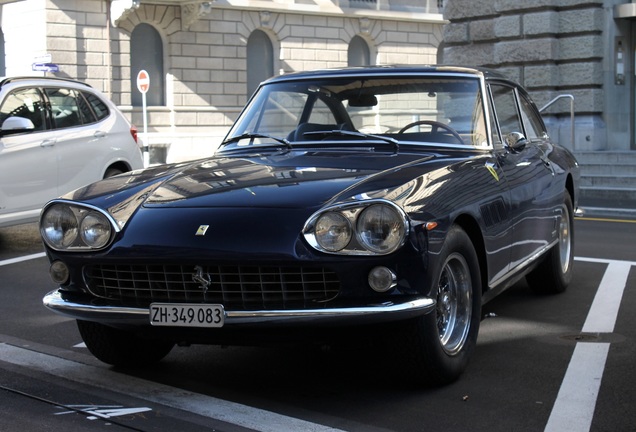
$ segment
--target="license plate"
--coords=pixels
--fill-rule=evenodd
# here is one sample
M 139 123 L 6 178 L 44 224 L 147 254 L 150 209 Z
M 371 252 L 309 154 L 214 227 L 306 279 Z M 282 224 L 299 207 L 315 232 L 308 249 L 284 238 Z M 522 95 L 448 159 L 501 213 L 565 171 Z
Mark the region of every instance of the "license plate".
M 225 314 L 223 305 L 182 304 L 160 303 L 152 303 L 150 306 L 150 324 L 154 326 L 169 326 L 192 327 L 222 327 L 224 323 Z

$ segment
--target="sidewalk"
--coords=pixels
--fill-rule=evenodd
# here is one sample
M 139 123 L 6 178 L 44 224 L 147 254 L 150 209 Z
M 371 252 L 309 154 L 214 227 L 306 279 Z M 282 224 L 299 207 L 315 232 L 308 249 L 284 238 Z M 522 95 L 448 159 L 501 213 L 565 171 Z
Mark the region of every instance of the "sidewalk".
M 602 217 L 621 219 L 631 219 L 636 220 L 636 202 L 629 200 L 618 201 L 614 200 L 597 198 L 582 198 L 579 202 L 579 209 L 583 209 L 583 216 L 587 217 L 604 218 Z

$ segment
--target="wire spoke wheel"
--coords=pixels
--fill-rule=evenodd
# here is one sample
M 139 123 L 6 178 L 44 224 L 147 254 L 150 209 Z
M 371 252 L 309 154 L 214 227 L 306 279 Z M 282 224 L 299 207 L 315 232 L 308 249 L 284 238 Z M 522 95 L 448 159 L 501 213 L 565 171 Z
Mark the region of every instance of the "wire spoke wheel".
M 470 237 L 460 226 L 453 225 L 449 230 L 439 254 L 439 260 L 432 267 L 429 282 L 430 296 L 436 300 L 436 309 L 418 318 L 404 322 L 400 331 L 392 334 L 400 350 L 400 355 L 409 374 L 409 379 L 429 385 L 438 385 L 447 384 L 457 379 L 465 370 L 475 349 L 480 324 L 481 298 L 481 276 L 478 256 Z
M 573 216 L 573 205 L 570 195 L 566 193 L 564 198 L 564 202 L 560 207 L 560 216 L 557 227 L 557 236 L 555 244 L 548 252 L 538 266 L 529 273 L 526 278 L 531 289 L 537 293 L 542 294 L 554 294 L 564 292 L 572 280 L 573 266 L 574 235 Z
M 469 332 L 472 315 L 472 285 L 469 267 L 466 261 L 462 255 L 456 253 L 448 256 L 440 275 L 437 292 L 437 328 L 441 345 L 444 351 L 449 355 L 453 355 L 461 351 L 466 341 Z

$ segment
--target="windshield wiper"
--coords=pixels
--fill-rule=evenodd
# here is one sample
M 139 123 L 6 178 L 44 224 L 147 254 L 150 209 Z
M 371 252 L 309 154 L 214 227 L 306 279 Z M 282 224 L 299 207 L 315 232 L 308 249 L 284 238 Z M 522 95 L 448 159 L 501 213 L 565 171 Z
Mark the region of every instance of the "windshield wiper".
M 371 134 L 367 134 L 357 131 L 351 131 L 339 129 L 333 130 L 317 131 L 313 131 L 305 132 L 303 135 L 309 136 L 314 135 L 329 135 L 352 136 L 362 138 L 371 138 L 380 140 L 389 143 L 393 145 L 396 152 L 399 148 L 399 144 L 397 140 L 393 138 L 380 135 Z
M 246 139 L 262 138 L 266 138 L 271 139 L 279 143 L 284 144 L 287 149 L 293 149 L 290 143 L 287 139 L 273 136 L 266 134 L 258 133 L 254 133 L 248 132 L 243 134 L 228 138 L 221 143 L 221 146 L 223 146 Z

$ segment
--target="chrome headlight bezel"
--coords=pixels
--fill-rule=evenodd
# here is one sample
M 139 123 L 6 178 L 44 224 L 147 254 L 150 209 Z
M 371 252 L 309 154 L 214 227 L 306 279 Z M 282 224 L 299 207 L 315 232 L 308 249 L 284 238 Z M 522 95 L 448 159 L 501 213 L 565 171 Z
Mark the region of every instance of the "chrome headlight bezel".
M 410 227 L 409 220 L 405 212 L 397 205 L 391 201 L 380 199 L 360 201 L 335 205 L 324 208 L 312 215 L 305 224 L 302 234 L 310 246 L 318 251 L 330 254 L 347 255 L 378 256 L 391 254 L 401 248 L 406 241 Z M 345 246 L 337 249 L 325 247 L 316 230 L 317 224 L 324 216 L 331 214 L 337 214 L 347 221 L 352 233 L 349 240 Z M 386 243 L 377 243 L 377 237 L 375 244 L 369 240 L 369 236 L 361 232 L 365 217 L 369 215 L 368 209 L 381 210 L 391 217 L 391 222 L 394 226 L 390 240 Z
M 79 204 L 63 200 L 50 201 L 43 209 L 40 218 L 40 235 L 47 246 L 56 251 L 74 251 L 81 252 L 102 250 L 110 245 L 119 229 L 111 216 L 106 212 L 96 207 L 84 204 Z

